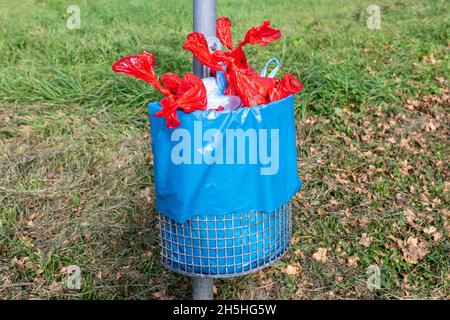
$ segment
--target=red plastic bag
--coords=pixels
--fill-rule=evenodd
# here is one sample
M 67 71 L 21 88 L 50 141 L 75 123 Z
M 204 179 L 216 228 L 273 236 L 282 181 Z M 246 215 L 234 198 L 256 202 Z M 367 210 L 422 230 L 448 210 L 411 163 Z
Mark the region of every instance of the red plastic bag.
M 268 102 L 269 94 L 276 84 L 276 79 L 272 78 L 262 77 L 249 65 L 241 44 L 232 52 L 232 63 L 228 65 L 227 69 L 229 76 L 229 87 L 241 98 L 243 105 L 249 107 L 267 103 Z
M 264 77 L 255 76 L 249 69 L 240 68 L 231 71 L 230 76 L 231 81 L 234 85 L 234 89 L 239 96 L 240 96 L 244 106 L 254 106 L 270 102 L 269 97 L 271 92 L 274 88 L 277 82 L 277 79 Z
M 155 117 L 162 117 L 166 119 L 166 124 L 167 128 L 175 128 L 181 125 L 176 112 L 177 108 L 176 104 L 174 100 L 168 97 L 166 97 L 161 100 L 160 104 L 162 108 L 162 110 L 154 114 Z
M 159 83 L 158 78 L 154 70 L 155 60 L 153 55 L 145 51 L 140 55 L 134 55 L 125 57 L 114 63 L 112 67 L 113 71 L 123 73 L 145 81 L 154 87 L 166 97 L 161 100 L 161 104 L 162 110 L 153 116 L 164 117 L 168 128 L 174 128 L 180 125 L 176 112 L 178 108 L 188 113 L 197 110 L 206 110 L 207 104 L 207 96 L 206 89 L 201 79 L 192 74 L 187 74 L 181 79 L 177 74 L 171 73 L 164 74 L 161 78 L 162 85 Z
M 194 32 L 189 34 L 185 43 L 182 48 L 186 50 L 191 51 L 196 58 L 204 65 L 212 69 L 218 71 L 222 71 L 222 67 L 220 64 L 218 59 L 209 51 L 209 47 L 205 38 L 204 35 L 198 32 Z
M 193 33 L 189 34 L 183 49 L 189 50 L 201 63 L 215 71 L 220 70 L 224 72 L 228 82 L 228 86 L 225 91 L 225 95 L 238 95 L 242 101 L 244 106 L 250 107 L 271 102 L 291 94 L 287 92 L 299 92 L 297 81 L 291 74 L 284 80 L 279 80 L 272 78 L 262 77 L 249 65 L 245 54 L 242 47 L 247 44 L 265 46 L 281 37 L 280 31 L 270 27 L 270 21 L 266 20 L 263 24 L 257 27 L 253 27 L 247 32 L 243 41 L 239 43 L 235 50 L 233 48 L 231 26 L 231 21 L 226 17 L 220 17 L 216 23 L 216 33 L 218 38 L 224 46 L 231 52 L 218 50 L 212 53 L 209 50 L 205 37 L 199 33 Z
M 270 94 L 269 100 L 272 102 L 272 101 L 276 101 L 284 98 L 290 95 L 291 94 L 296 94 L 300 92 L 303 88 L 303 84 L 295 77 L 289 73 L 286 73 L 284 77 L 279 82 L 275 87 Z
M 179 86 L 181 82 L 181 79 L 178 74 L 172 73 L 164 73 L 160 78 L 162 85 L 172 93 L 172 94 L 176 94 Z
M 216 32 L 221 43 L 230 51 L 217 50 L 212 53 L 209 49 L 208 44 L 203 34 L 196 32 L 189 34 L 183 48 L 190 51 L 201 63 L 210 68 L 213 72 L 223 71 L 227 79 L 228 85 L 225 91 L 226 95 L 238 95 L 241 99 L 244 106 L 250 107 L 278 100 L 299 92 L 303 86 L 295 77 L 288 73 L 280 80 L 261 76 L 249 65 L 243 48 L 246 44 L 266 46 L 281 37 L 280 31 L 270 27 L 270 21 L 266 20 L 262 25 L 249 29 L 244 38 L 235 49 L 232 42 L 231 21 L 225 17 L 217 19 Z M 192 74 L 187 74 L 181 79 L 177 74 L 167 73 L 161 76 L 161 84 L 154 70 L 155 62 L 154 56 L 145 51 L 140 55 L 128 56 L 114 63 L 112 69 L 143 80 L 154 87 L 166 97 L 161 100 L 162 111 L 156 112 L 155 116 L 166 118 L 168 128 L 173 128 L 180 125 L 177 115 L 177 109 L 189 113 L 198 110 L 206 110 L 207 104 L 207 92 L 202 80 Z
M 222 17 L 216 20 L 216 33 L 217 37 L 223 45 L 225 45 L 229 50 L 233 50 L 233 48 L 231 26 L 232 25 L 230 19 L 226 17 Z
M 182 79 L 177 91 L 176 98 L 176 103 L 178 107 L 185 112 L 188 113 L 192 112 L 196 110 L 206 110 L 207 104 L 207 92 L 202 80 L 197 77 L 191 73 L 187 73 Z
M 249 43 L 253 45 L 258 44 L 262 46 L 265 46 L 278 39 L 282 36 L 280 30 L 270 28 L 270 20 L 265 20 L 262 26 L 256 27 L 252 27 L 246 34 L 244 39 L 243 44 Z
M 168 95 L 171 93 L 169 91 L 162 87 L 158 80 L 157 76 L 154 70 L 155 60 L 154 55 L 143 50 L 142 55 L 134 55 L 125 57 L 119 60 L 113 64 L 112 69 L 113 71 L 123 73 L 139 79 L 143 80 L 155 88 L 159 91 L 164 95 Z
M 176 112 L 178 108 L 187 113 L 197 110 L 206 110 L 207 104 L 207 98 L 206 89 L 201 79 L 190 73 L 188 73 L 182 79 L 179 84 L 175 98 L 172 95 L 161 100 L 161 104 L 162 110 L 154 114 L 155 117 L 164 117 L 166 120 L 166 126 L 169 128 L 175 128 L 181 125 Z M 175 77 L 171 77 L 173 81 Z

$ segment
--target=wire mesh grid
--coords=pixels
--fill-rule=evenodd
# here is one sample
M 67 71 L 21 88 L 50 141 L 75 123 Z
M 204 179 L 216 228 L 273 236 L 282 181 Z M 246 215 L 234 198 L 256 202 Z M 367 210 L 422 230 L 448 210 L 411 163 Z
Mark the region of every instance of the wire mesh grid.
M 281 257 L 289 246 L 292 230 L 291 203 L 287 202 L 272 212 L 254 211 L 239 213 L 201 216 L 195 216 L 182 224 L 159 214 L 161 258 L 162 263 L 168 268 L 176 272 L 191 276 L 203 276 L 219 278 L 233 277 L 250 273 L 262 269 L 276 261 Z

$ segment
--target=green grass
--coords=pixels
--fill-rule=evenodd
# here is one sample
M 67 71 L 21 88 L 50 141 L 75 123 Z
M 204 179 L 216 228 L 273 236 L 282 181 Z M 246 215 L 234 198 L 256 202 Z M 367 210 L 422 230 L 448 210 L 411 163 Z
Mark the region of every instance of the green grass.
M 217 14 L 229 16 L 233 23 L 234 42 L 241 39 L 248 28 L 268 18 L 284 34 L 280 42 L 264 47 L 246 47 L 250 63 L 258 70 L 274 55 L 282 60 L 282 73 L 289 71 L 299 77 L 306 87 L 296 99 L 299 136 L 299 172 L 305 186 L 294 201 L 295 240 L 285 259 L 268 269 L 244 278 L 216 282 L 217 298 L 290 299 L 317 298 L 448 298 L 448 213 L 449 201 L 448 94 L 450 14 L 447 1 L 376 1 L 381 8 L 382 30 L 371 30 L 366 27 L 367 6 L 374 1 L 231 1 L 219 1 Z M 118 58 L 145 50 L 155 53 L 157 73 L 190 71 L 192 57 L 180 48 L 192 27 L 191 1 L 75 1 L 81 10 L 81 30 L 66 29 L 68 1 L 24 1 L 1 1 L 0 13 L 0 298 L 115 299 L 190 298 L 190 278 L 176 275 L 164 269 L 158 261 L 151 155 L 148 146 L 148 121 L 145 104 L 161 96 L 144 83 L 112 72 L 111 66 Z M 64 267 L 72 264 L 82 267 L 83 282 L 81 290 L 70 290 L 55 285 L 65 279 Z M 426 244 L 427 253 L 414 264 L 404 257 L 409 237 Z M 366 288 L 366 268 L 374 263 L 381 268 L 382 288 L 373 292 Z M 316 261 L 312 255 L 320 248 L 328 248 L 327 262 Z M 285 273 L 286 265 L 298 265 L 302 268 L 296 276 Z M 358 244 L 364 232 L 373 239 L 368 247 Z M 350 256 L 358 256 L 357 265 L 348 265 Z M 411 220 L 406 214 L 408 208 L 415 214 Z M 438 230 L 427 234 L 430 227 Z
M 436 92 L 435 76 L 450 73 L 446 50 L 450 28 L 447 1 L 379 1 L 382 17 L 382 30 L 369 30 L 366 25 L 366 9 L 370 1 L 340 1 L 338 5 L 333 1 L 270 1 L 258 2 L 233 0 L 220 2 L 218 14 L 230 16 L 235 25 L 233 29 L 235 41 L 242 38 L 249 26 L 258 24 L 264 19 L 270 18 L 275 26 L 283 31 L 282 41 L 265 48 L 251 48 L 247 50 L 251 61 L 257 70 L 272 56 L 278 56 L 284 64 L 283 71 L 289 71 L 299 76 L 306 86 L 298 110 L 302 112 L 316 112 L 328 114 L 335 108 L 351 107 L 357 110 L 369 104 L 398 102 L 402 95 L 419 92 Z M 6 102 L 19 104 L 38 103 L 57 105 L 79 104 L 94 112 L 105 107 L 110 112 L 124 113 L 128 117 L 131 108 L 143 105 L 149 100 L 158 98 L 155 92 L 146 85 L 111 73 L 111 64 L 120 57 L 146 49 L 156 55 L 158 72 L 170 71 L 184 73 L 190 70 L 191 55 L 180 49 L 192 27 L 191 1 L 178 1 L 172 4 L 158 1 L 131 1 L 126 4 L 120 1 L 77 1 L 81 11 L 81 29 L 71 31 L 65 28 L 67 1 L 33 1 L 9 2 L 2 3 L 0 28 L 2 35 L 0 63 L 2 67 L 0 74 L 0 98 Z M 421 64 L 422 57 L 435 55 L 436 65 Z M 246 10 L 235 10 L 241 6 Z

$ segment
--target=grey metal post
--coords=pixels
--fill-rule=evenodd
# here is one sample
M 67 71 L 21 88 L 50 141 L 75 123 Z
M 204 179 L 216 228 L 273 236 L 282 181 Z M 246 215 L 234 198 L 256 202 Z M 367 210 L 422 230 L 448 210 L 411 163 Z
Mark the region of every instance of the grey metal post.
M 216 31 L 216 0 L 193 0 L 193 28 L 195 32 L 203 33 L 207 39 L 210 37 L 215 37 Z M 213 300 L 213 279 L 206 277 L 193 277 L 193 300 Z M 193 66 L 193 70 L 194 74 L 201 78 L 208 77 L 210 74 L 210 69 L 204 66 L 194 57 Z
M 215 37 L 216 33 L 216 0 L 193 0 L 193 21 L 194 31 L 197 32 L 203 33 L 207 39 L 211 37 Z M 201 64 L 198 60 L 194 58 L 194 64 L 193 68 L 194 74 L 202 78 L 209 76 L 209 69 Z
M 213 300 L 213 278 L 205 277 L 193 277 L 193 299 L 196 300 Z

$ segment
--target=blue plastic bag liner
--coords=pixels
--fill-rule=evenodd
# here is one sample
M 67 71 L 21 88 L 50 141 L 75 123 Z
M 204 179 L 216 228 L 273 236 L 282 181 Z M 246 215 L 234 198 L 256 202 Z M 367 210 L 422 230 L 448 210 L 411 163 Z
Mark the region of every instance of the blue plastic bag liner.
M 227 82 L 225 74 L 221 71 L 217 71 L 216 74 L 216 79 L 217 83 L 220 93 L 221 94 L 223 95 L 225 91 L 227 86 L 228 86 L 228 82 Z
M 268 61 L 263 68 L 259 76 L 266 77 L 267 70 L 269 65 L 273 63 L 277 64 L 276 65 L 272 71 L 271 71 L 267 77 L 272 78 L 276 75 L 280 68 L 281 63 L 280 62 L 277 58 L 274 57 L 269 60 Z
M 189 114 L 179 111 L 177 114 L 181 124 L 177 129 L 167 129 L 165 119 L 152 116 L 161 109 L 159 102 L 150 103 L 149 107 L 156 197 L 156 208 L 159 213 L 181 223 L 195 215 L 214 215 L 250 211 L 255 210 L 269 212 L 276 210 L 279 206 L 289 201 L 301 186 L 297 173 L 296 141 L 294 107 L 294 95 L 265 105 L 234 110 L 212 111 L 195 111 Z

